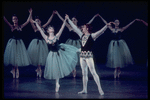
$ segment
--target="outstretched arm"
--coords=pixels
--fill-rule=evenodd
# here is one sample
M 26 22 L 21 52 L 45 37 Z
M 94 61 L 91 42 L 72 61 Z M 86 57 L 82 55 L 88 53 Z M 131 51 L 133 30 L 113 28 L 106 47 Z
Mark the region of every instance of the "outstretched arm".
M 31 15 L 30 22 L 32 27 L 35 33 L 37 30 L 37 29 L 34 23 L 32 17 L 32 13 Z
M 47 35 L 45 35 L 44 31 L 42 29 L 36 21 L 32 21 L 36 24 L 36 26 L 40 32 L 42 36 L 45 40 L 47 43 Z
M 125 30 L 136 21 L 136 19 L 134 20 L 127 25 L 121 29 L 121 33 L 122 32 Z
M 56 36 L 58 40 L 60 36 L 61 36 L 62 32 L 64 29 L 66 22 L 66 17 L 59 31 L 56 35 Z
M 143 20 L 141 20 L 147 27 L 148 25 L 148 23 Z
M 47 23 L 45 23 L 42 27 L 44 28 L 51 22 L 54 15 L 55 14 L 53 10 L 53 12 L 51 16 L 48 20 Z
M 91 24 L 93 21 L 99 14 L 94 15 L 93 18 L 86 24 Z
M 66 16 L 65 16 L 71 26 L 74 30 L 74 31 L 79 35 L 80 39 L 83 34 L 79 28 L 75 25 L 73 23 L 69 18 L 69 17 L 66 13 Z
M 94 41 L 101 35 L 102 35 L 107 28 L 107 26 L 106 24 L 103 28 L 96 32 L 91 34 L 93 39 L 94 39 Z
M 30 13 L 28 18 L 26 22 L 25 23 L 21 25 L 21 29 L 22 28 L 28 24 L 30 20 L 32 13 L 32 8 L 30 8 L 29 10 L 29 14 Z
M 9 25 L 12 30 L 13 26 L 14 25 L 11 25 L 5 17 L 6 16 L 3 17 L 5 22 Z
M 69 30 L 70 32 L 72 29 L 72 28 L 66 21 L 66 26 Z M 62 21 L 64 21 L 64 20 L 60 15 L 57 10 L 56 12 L 55 10 L 55 12 Z

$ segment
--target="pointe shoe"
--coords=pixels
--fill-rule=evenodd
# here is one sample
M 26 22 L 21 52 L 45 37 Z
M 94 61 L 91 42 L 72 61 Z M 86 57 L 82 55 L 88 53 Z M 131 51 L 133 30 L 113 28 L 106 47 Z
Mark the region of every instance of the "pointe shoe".
M 80 94 L 86 94 L 88 92 L 84 90 L 81 91 L 77 93 Z
M 76 70 L 73 70 L 73 77 L 76 77 Z
M 16 73 L 16 78 L 19 78 L 19 70 L 17 68 Z
M 39 73 L 39 78 L 41 78 L 42 74 L 42 70 L 40 70 Z
M 15 77 L 15 70 L 14 69 L 9 72 L 12 73 L 14 79 Z
M 118 74 L 118 79 L 120 77 L 121 71 L 119 71 Z
M 60 87 L 60 85 L 58 84 L 56 84 L 55 92 L 58 92 Z
M 114 73 L 114 77 L 116 80 L 117 75 L 115 70 Z
M 37 79 L 39 75 L 39 72 L 37 68 L 36 70 L 35 70 L 37 74 Z

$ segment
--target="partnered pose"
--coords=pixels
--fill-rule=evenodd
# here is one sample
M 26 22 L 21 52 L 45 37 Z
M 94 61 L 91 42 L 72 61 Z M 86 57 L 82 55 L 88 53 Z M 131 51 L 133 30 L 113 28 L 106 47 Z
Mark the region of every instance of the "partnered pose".
M 81 39 L 80 38 L 76 33 L 72 27 L 73 26 L 70 26 L 66 21 L 66 27 L 68 28 L 69 32 L 69 38 L 66 42 L 66 44 L 69 44 L 74 46 L 78 48 L 81 48 Z M 78 20 L 74 17 L 73 16 L 72 21 L 74 24 L 75 25 L 79 28 L 77 24 L 78 22 Z M 62 21 L 64 21 L 64 20 L 60 15 L 57 10 L 56 12 L 55 10 L 55 12 Z M 94 19 L 94 18 L 98 16 L 98 14 L 97 14 L 87 23 L 90 24 L 91 24 Z M 74 69 L 72 73 L 73 73 L 73 77 L 76 77 L 76 69 Z M 80 65 L 79 61 L 80 63 L 79 59 L 78 61 L 77 65 Z M 78 58 L 79 58 L 79 54 L 78 53 Z
M 46 62 L 46 60 L 48 53 L 48 47 L 45 41 L 41 35 L 38 29 L 34 24 L 32 20 L 33 20 L 32 17 L 31 18 L 30 22 L 32 27 L 34 30 L 35 34 L 34 34 L 36 38 L 32 40 L 28 47 L 28 53 L 31 59 L 32 65 L 37 66 L 37 69 L 35 70 L 37 74 L 37 79 L 39 75 L 39 78 L 41 78 L 42 74 L 41 66 L 45 66 Z M 47 22 L 46 24 L 42 25 L 41 24 L 41 20 L 37 17 L 36 16 L 35 20 L 38 24 L 43 30 L 44 32 L 44 29 L 51 21 L 55 13 L 54 14 L 54 10 L 51 16 Z
M 89 24 L 87 24 L 83 25 L 82 29 L 82 33 L 81 31 L 76 25 L 75 26 L 71 20 L 70 20 L 68 15 L 64 16 L 67 18 L 69 23 L 77 34 L 78 34 L 81 39 L 82 43 L 81 47 L 80 62 L 81 67 L 82 71 L 83 78 L 82 76 L 83 84 L 83 90 L 80 92 L 77 93 L 81 94 L 79 93 L 83 94 L 81 93 L 87 93 L 87 89 L 88 75 L 88 67 L 90 71 L 98 87 L 98 88 L 100 95 L 104 95 L 104 93 L 101 87 L 100 81 L 99 77 L 96 72 L 93 59 L 92 47 L 95 40 L 101 35 L 102 35 L 107 28 L 107 25 L 106 25 L 100 30 L 94 33 L 91 33 L 91 28 Z
M 58 33 L 56 34 L 53 33 L 55 32 L 53 27 L 49 26 L 47 29 L 47 31 L 48 35 L 46 35 L 42 29 L 36 21 L 32 21 L 37 24 L 36 25 L 42 36 L 48 45 L 49 51 L 46 62 L 44 73 L 44 78 L 47 79 L 55 79 L 56 81 L 56 86 L 55 91 L 58 92 L 59 90 L 60 85 L 59 83 L 59 79 L 64 77 L 68 75 L 72 72 L 75 67 L 77 63 L 78 58 L 77 57 L 77 52 L 78 48 L 75 47 L 70 45 L 64 44 L 63 43 L 59 44 L 59 39 L 61 35 L 66 23 L 66 19 L 65 19 Z
M 111 25 L 107 27 L 112 31 L 113 35 L 113 38 L 110 43 L 108 47 L 107 61 L 106 66 L 111 68 L 115 68 L 114 73 L 114 78 L 116 78 L 118 76 L 119 79 L 121 72 L 120 68 L 122 68 L 128 65 L 133 64 L 133 59 L 129 49 L 126 43 L 122 38 L 121 40 L 121 33 L 125 30 L 136 21 L 140 20 L 138 19 L 136 19 L 131 22 L 127 25 L 121 28 L 119 27 L 120 23 L 118 19 L 116 20 L 113 22 L 112 22 L 115 26 L 115 27 L 114 29 Z M 99 16 L 106 25 L 107 23 L 107 21 L 105 20 L 99 15 Z
M 27 65 L 31 64 L 31 61 L 26 49 L 26 48 L 21 38 L 23 26 L 24 28 L 29 22 L 31 17 L 32 11 L 32 9 L 30 9 L 29 12 L 30 13 L 28 18 L 26 22 L 24 24 L 20 25 L 18 25 L 18 17 L 15 15 L 12 16 L 12 19 L 13 25 L 8 22 L 8 21 L 5 17 L 4 15 L 4 21 L 10 26 L 13 37 L 10 39 L 9 40 L 6 46 L 4 54 L 4 64 L 5 66 L 12 65 L 13 67 L 11 71 L 10 70 L 11 74 L 12 72 L 13 78 L 19 78 L 19 71 L 18 67 L 25 66 L 29 66 Z

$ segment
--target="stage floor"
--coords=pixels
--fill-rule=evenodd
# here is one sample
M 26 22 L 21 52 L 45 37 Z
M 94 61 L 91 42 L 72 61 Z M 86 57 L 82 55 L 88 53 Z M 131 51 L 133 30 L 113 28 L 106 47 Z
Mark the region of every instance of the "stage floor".
M 104 67 L 106 66 L 104 65 L 100 64 L 96 66 L 96 70 L 100 78 L 100 82 L 105 95 L 101 96 L 100 97 L 97 86 L 90 72 L 88 73 L 89 78 L 87 90 L 89 92 L 86 94 L 78 94 L 78 92 L 82 90 L 82 77 L 81 68 L 78 66 L 76 67 L 77 71 L 77 76 L 73 79 L 72 73 L 64 78 L 60 79 L 60 88 L 58 93 L 55 93 L 55 80 L 49 80 L 45 79 L 42 77 L 41 79 L 37 79 L 36 76 L 35 67 L 31 66 L 25 67 L 20 68 L 20 75 L 19 79 L 13 79 L 11 74 L 10 73 L 11 68 L 5 67 L 4 68 L 4 72 L 3 89 L 4 93 L 3 94 L 3 98 L 28 98 L 26 99 L 32 98 L 36 98 L 40 99 L 47 98 L 45 99 L 54 98 L 58 98 L 62 99 L 66 98 L 71 99 L 84 99 L 88 98 L 103 99 L 124 99 L 128 98 L 139 99 L 147 99 L 148 97 L 148 69 L 146 66 L 142 65 L 134 65 L 130 67 L 124 68 L 121 69 L 121 74 L 119 79 L 114 79 L 113 76 L 114 69 Z

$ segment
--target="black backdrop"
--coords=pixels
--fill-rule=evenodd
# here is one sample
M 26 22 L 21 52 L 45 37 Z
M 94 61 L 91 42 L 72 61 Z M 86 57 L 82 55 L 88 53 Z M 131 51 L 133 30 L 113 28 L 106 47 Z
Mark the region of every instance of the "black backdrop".
M 42 25 L 45 24 L 51 15 L 53 11 L 53 10 L 57 10 L 64 19 L 66 13 L 67 14 L 72 18 L 75 15 L 78 20 L 78 24 L 79 26 L 88 22 L 95 14 L 99 13 L 107 22 L 114 21 L 115 19 L 119 19 L 120 21 L 120 27 L 123 27 L 136 18 L 142 19 L 148 22 L 148 1 L 141 1 L 127 2 L 123 1 L 123 2 L 112 1 L 112 2 L 108 1 L 104 2 L 105 1 L 89 1 L 85 2 L 73 1 L 67 2 L 69 1 L 56 1 L 44 2 L 40 1 L 36 2 L 4 2 L 3 0 L 2 7 L 2 16 L 5 16 L 8 20 L 8 21 L 12 23 L 11 19 L 13 14 L 17 15 L 19 20 L 19 24 L 23 24 L 27 19 L 29 14 L 28 9 L 31 8 L 33 9 L 33 18 L 34 20 L 34 16 L 39 16 L 42 22 Z M 135 22 L 135 23 L 122 33 L 122 37 L 126 42 L 131 52 L 133 58 L 136 64 L 143 64 L 147 62 L 148 56 L 148 27 L 146 26 L 141 22 Z M 111 32 L 108 28 L 104 34 L 99 37 L 95 42 L 93 49 L 93 50 L 95 57 L 97 63 L 101 63 L 105 64 L 106 62 L 106 58 L 107 54 L 108 46 L 111 40 Z M 32 28 L 30 23 L 25 27 L 24 26 L 23 31 L 22 38 L 25 44 L 26 48 L 28 48 L 28 46 L 31 41 L 34 37 L 34 32 Z M 11 36 L 10 31 L 11 33 L 9 26 L 2 20 L 2 26 L 3 40 L 2 38 L 3 46 L 3 54 L 7 43 Z M 99 17 L 95 18 L 95 19 L 92 24 L 93 28 L 93 32 L 95 32 L 102 28 L 105 25 L 102 20 Z M 62 24 L 62 21 L 55 15 L 52 20 L 53 21 L 49 24 L 54 26 L 55 30 L 55 32 L 58 32 Z M 68 30 L 65 26 L 65 28 L 60 39 L 60 40 L 63 44 L 69 37 L 68 36 Z

